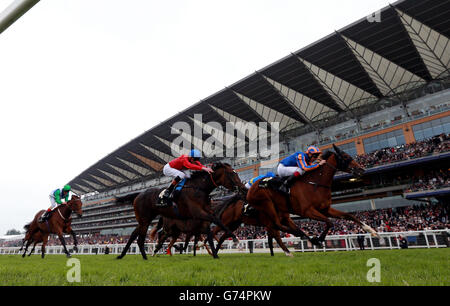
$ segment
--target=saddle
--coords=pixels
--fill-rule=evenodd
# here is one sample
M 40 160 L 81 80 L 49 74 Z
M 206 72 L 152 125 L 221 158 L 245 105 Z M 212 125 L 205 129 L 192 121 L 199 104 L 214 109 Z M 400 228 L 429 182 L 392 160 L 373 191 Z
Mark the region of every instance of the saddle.
M 268 177 L 264 178 L 259 181 L 259 188 L 267 188 L 277 190 L 279 190 L 280 186 L 283 185 L 286 178 L 282 178 L 278 176 L 274 177 Z
M 173 191 L 170 196 L 166 199 L 165 200 L 164 195 L 166 192 L 167 188 L 162 190 L 160 194 L 159 193 L 158 202 L 159 206 L 171 206 L 175 204 L 174 202 L 178 197 L 186 182 L 186 179 L 183 179 L 176 185 Z

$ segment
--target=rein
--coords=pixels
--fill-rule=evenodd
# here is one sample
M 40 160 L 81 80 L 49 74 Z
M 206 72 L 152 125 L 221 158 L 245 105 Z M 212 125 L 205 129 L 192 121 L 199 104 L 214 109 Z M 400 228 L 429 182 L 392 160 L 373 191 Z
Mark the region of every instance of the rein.
M 60 205 L 56 208 L 60 216 L 63 220 L 64 221 L 68 220 L 67 219 L 67 218 L 64 217 L 61 212 L 60 209 L 62 206 L 63 205 Z M 67 204 L 63 204 L 68 206 L 67 207 L 70 211 L 71 209 Z M 70 216 L 69 217 L 70 219 Z

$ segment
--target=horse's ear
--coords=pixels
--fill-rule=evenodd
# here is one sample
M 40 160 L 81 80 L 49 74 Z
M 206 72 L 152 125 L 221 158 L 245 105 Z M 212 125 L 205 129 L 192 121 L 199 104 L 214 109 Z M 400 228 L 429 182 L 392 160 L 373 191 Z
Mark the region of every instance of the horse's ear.
M 342 153 L 342 151 L 334 144 L 333 143 L 333 148 L 338 155 L 341 155 Z

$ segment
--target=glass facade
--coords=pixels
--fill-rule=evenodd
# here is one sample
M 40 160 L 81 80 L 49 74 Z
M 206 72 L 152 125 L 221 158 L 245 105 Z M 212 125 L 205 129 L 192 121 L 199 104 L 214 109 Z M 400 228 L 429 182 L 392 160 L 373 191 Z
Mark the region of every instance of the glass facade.
M 446 116 L 446 117 L 423 123 L 419 124 L 413 126 L 413 130 L 416 141 L 420 141 L 443 133 L 448 134 L 450 133 L 450 116 Z
M 355 142 L 351 142 L 346 144 L 340 145 L 337 147 L 342 150 L 351 156 L 354 157 L 358 154 L 357 153 Z
M 391 132 L 374 136 L 363 140 L 364 144 L 365 152 L 368 153 L 384 148 L 398 146 L 406 143 L 403 132 L 400 128 L 399 130 L 395 130 Z

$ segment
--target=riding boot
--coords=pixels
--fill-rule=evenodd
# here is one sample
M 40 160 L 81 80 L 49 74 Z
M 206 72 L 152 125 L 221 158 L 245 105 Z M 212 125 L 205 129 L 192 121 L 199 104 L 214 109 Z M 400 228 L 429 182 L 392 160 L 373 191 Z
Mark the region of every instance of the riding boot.
M 181 178 L 177 176 L 171 183 L 167 189 L 164 192 L 161 198 L 160 199 L 159 204 L 163 204 L 157 206 L 167 206 L 169 203 L 171 199 L 172 193 L 174 189 L 181 179 Z
M 38 222 L 41 223 L 45 222 L 48 218 L 50 214 L 51 210 L 49 209 L 43 213 L 39 219 Z
M 293 184 L 297 178 L 297 176 L 295 175 L 291 175 L 284 181 L 282 185 L 280 185 L 280 190 L 281 192 L 289 194 L 290 192 L 290 188 Z

